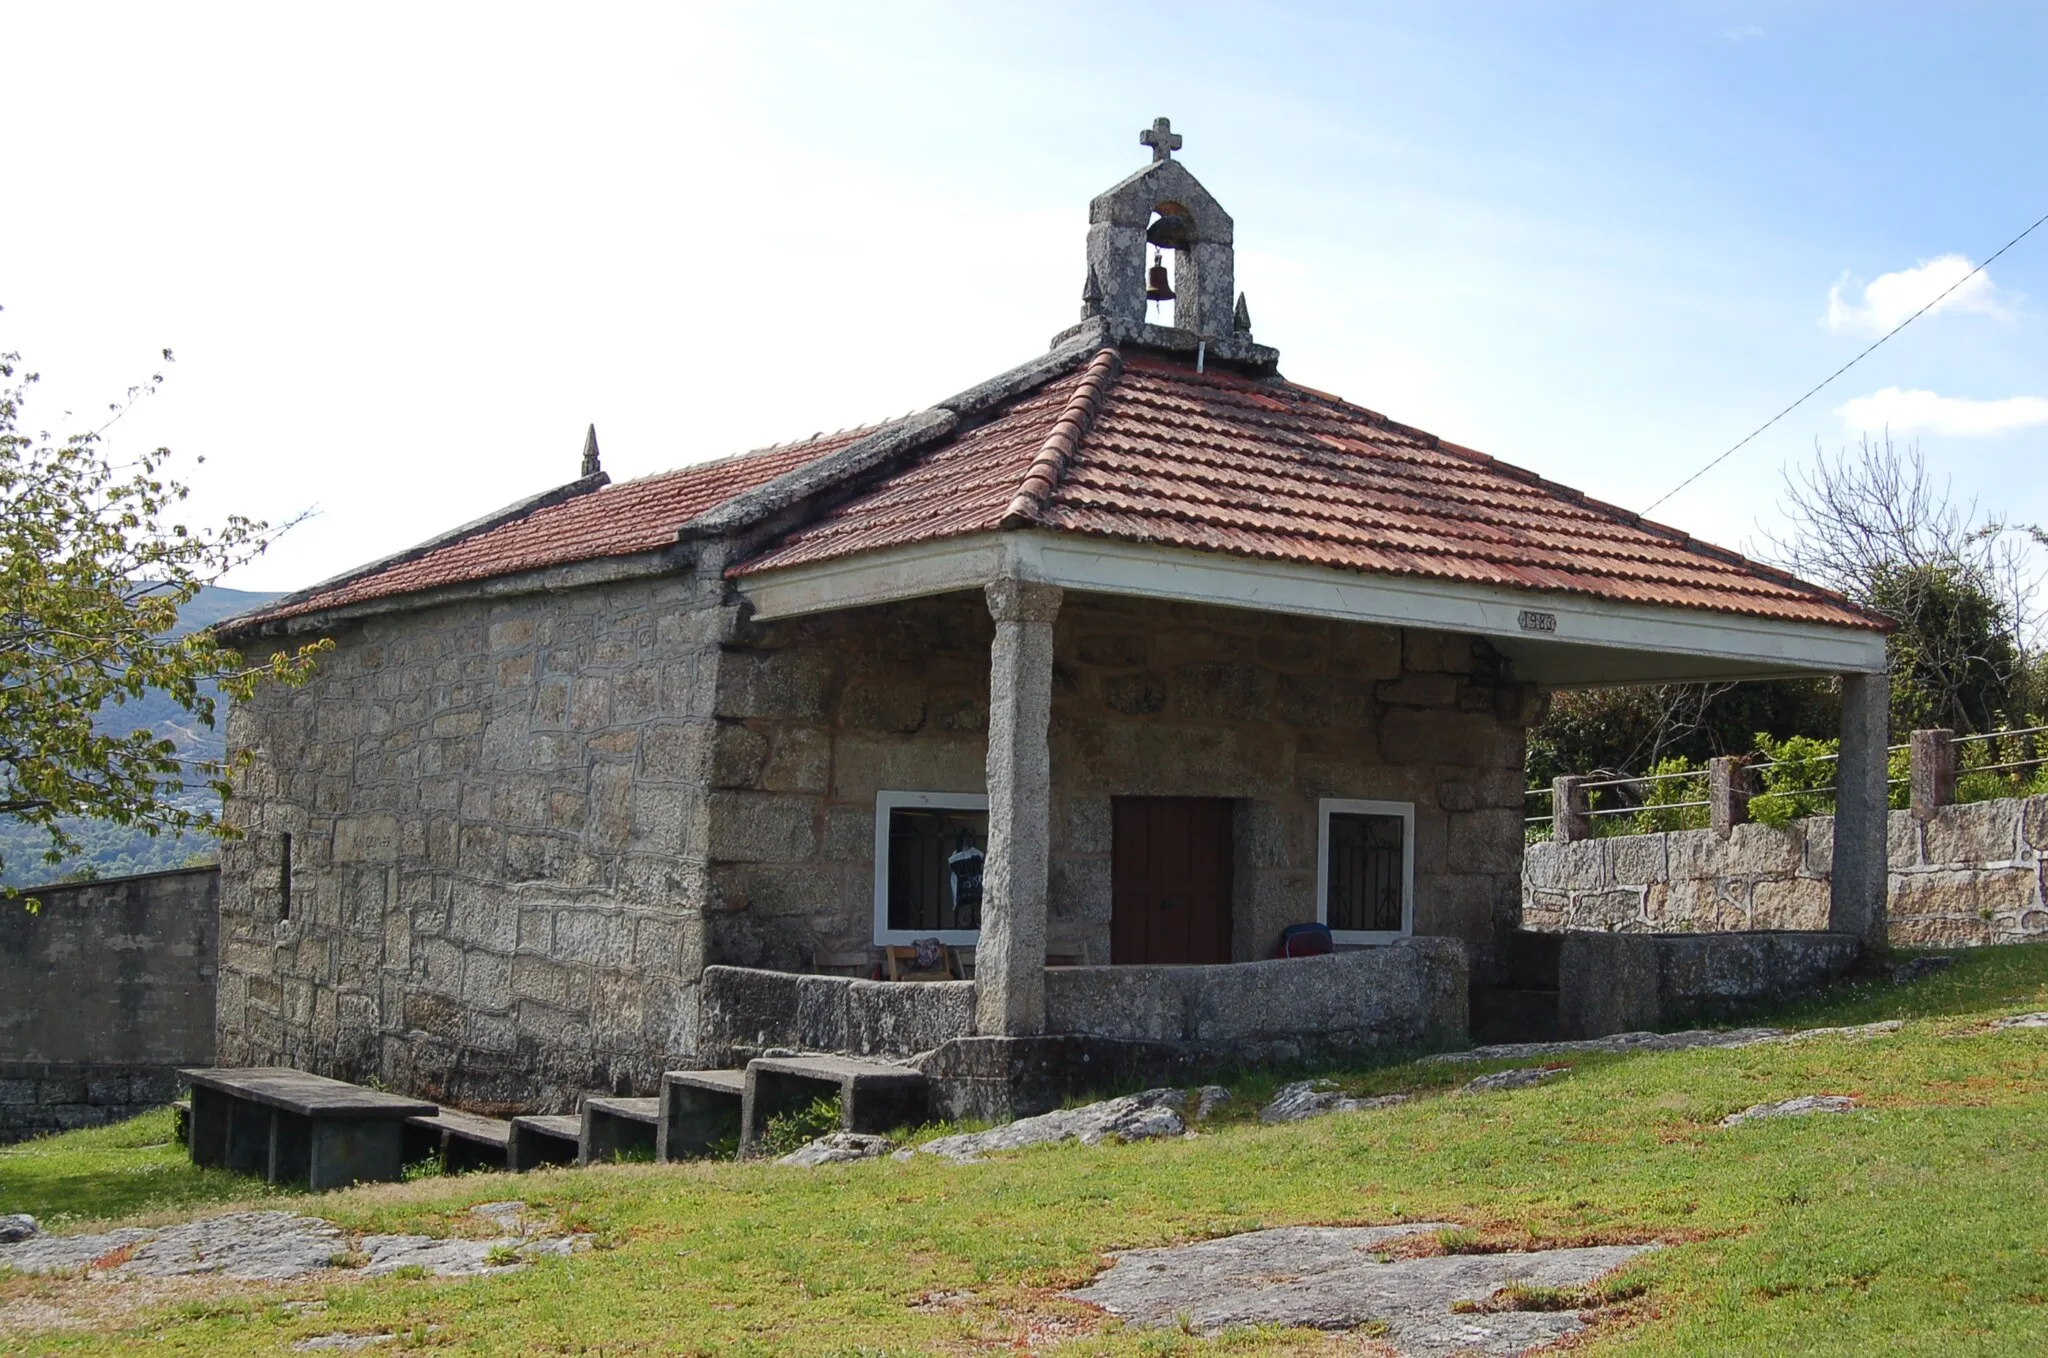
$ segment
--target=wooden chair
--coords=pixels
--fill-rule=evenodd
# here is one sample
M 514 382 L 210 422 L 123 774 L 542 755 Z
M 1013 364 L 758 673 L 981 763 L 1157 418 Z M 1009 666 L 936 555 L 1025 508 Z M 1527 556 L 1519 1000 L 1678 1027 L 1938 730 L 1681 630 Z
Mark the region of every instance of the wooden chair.
M 885 948 L 887 980 L 899 982 L 936 982 L 966 979 L 959 959 L 953 947 L 941 944 L 941 966 L 934 968 L 919 969 L 916 964 L 916 947 L 906 945 L 890 945 Z

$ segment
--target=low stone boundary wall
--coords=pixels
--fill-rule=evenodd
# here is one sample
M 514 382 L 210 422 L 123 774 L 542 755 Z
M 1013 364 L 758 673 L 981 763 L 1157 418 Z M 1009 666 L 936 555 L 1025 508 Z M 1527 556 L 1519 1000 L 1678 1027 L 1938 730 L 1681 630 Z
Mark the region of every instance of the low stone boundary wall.
M 1725 1018 L 1758 1001 L 1789 998 L 1847 972 L 1861 954 L 1861 939 L 1851 934 L 1789 931 L 1700 934 L 1568 933 L 1562 943 L 1559 973 L 1559 1037 L 1570 1040 L 1663 1029 L 1694 1021 Z
M 975 1004 L 973 982 L 890 983 L 722 966 L 706 967 L 701 988 L 698 1057 L 711 1066 L 727 1066 L 773 1047 L 881 1057 L 903 1057 L 938 1048 L 947 1041 L 973 1033 Z
M 32 914 L 21 901 L 0 900 L 0 1142 L 115 1121 L 174 1097 L 177 1067 L 213 1064 L 218 922 L 218 871 L 210 867 L 32 889 L 41 907 Z
M 1707 829 L 1534 844 L 1525 853 L 1522 928 L 1541 931 L 1582 930 L 1644 933 L 1827 929 L 1833 838 L 1832 817 L 1812 817 L 1779 829 L 1756 823 L 1735 826 L 1726 839 Z M 1912 811 L 1892 811 L 1888 821 L 1889 941 L 1907 947 L 1979 946 L 2048 936 L 2048 796 L 1944 806 L 1923 820 Z
M 1199 1054 L 1253 1062 L 1292 1061 L 1318 1055 L 1376 1048 L 1430 1048 L 1463 1045 L 1468 1032 L 1467 957 L 1461 942 L 1444 938 L 1414 938 L 1379 947 L 1319 957 L 1204 966 L 1130 966 L 1051 969 L 1047 974 L 1047 1027 L 1049 1032 L 1173 1046 Z

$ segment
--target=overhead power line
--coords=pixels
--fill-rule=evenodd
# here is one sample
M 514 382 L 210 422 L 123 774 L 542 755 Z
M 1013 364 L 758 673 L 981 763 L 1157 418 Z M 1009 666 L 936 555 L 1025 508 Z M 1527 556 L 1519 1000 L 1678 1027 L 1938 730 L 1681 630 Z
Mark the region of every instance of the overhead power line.
M 1757 428 L 1646 507 L 1642 512 L 1647 514 L 1685 489 L 1833 382 L 1981 272 L 2034 231 L 2048 221 L 2048 214 L 2044 214 L 1990 255 L 1969 272 L 1824 379 L 1767 420 Z

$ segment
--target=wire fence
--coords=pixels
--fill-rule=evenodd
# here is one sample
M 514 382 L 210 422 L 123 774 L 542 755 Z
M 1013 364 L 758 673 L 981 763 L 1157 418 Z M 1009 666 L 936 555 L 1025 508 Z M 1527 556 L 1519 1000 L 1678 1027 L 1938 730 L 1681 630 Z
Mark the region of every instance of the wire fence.
M 1588 802 L 1580 813 L 1601 833 L 1629 833 L 1703 826 L 1713 803 L 1707 792 L 1707 768 L 1683 767 L 1635 775 L 1605 774 L 1577 784 Z M 1953 736 L 1957 803 L 2048 792 L 2048 755 L 2035 738 L 2048 733 L 2048 724 Z M 1839 762 L 1839 750 L 1815 748 L 1820 742 L 1809 742 L 1792 757 L 1775 758 L 1757 751 L 1743 761 L 1760 789 L 1749 805 L 1769 819 L 1832 812 L 1837 783 L 1819 781 L 1817 774 Z M 1910 743 L 1887 746 L 1887 797 L 1895 809 L 1904 807 L 1911 782 Z M 1554 786 L 1527 788 L 1530 814 L 1524 817 L 1527 834 L 1536 837 L 1557 821 Z M 1633 818 L 1632 828 L 1616 818 Z

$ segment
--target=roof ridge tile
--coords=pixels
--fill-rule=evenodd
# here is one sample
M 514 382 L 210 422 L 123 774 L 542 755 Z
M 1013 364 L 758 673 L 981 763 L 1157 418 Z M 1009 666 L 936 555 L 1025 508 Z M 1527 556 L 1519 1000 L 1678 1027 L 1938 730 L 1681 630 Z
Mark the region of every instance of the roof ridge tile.
M 1063 475 L 1066 464 L 1086 436 L 1124 365 L 1120 351 L 1114 346 L 1104 346 L 1090 360 L 1077 385 L 1042 444 L 1002 517 L 1003 528 L 1018 528 L 1034 521 Z

